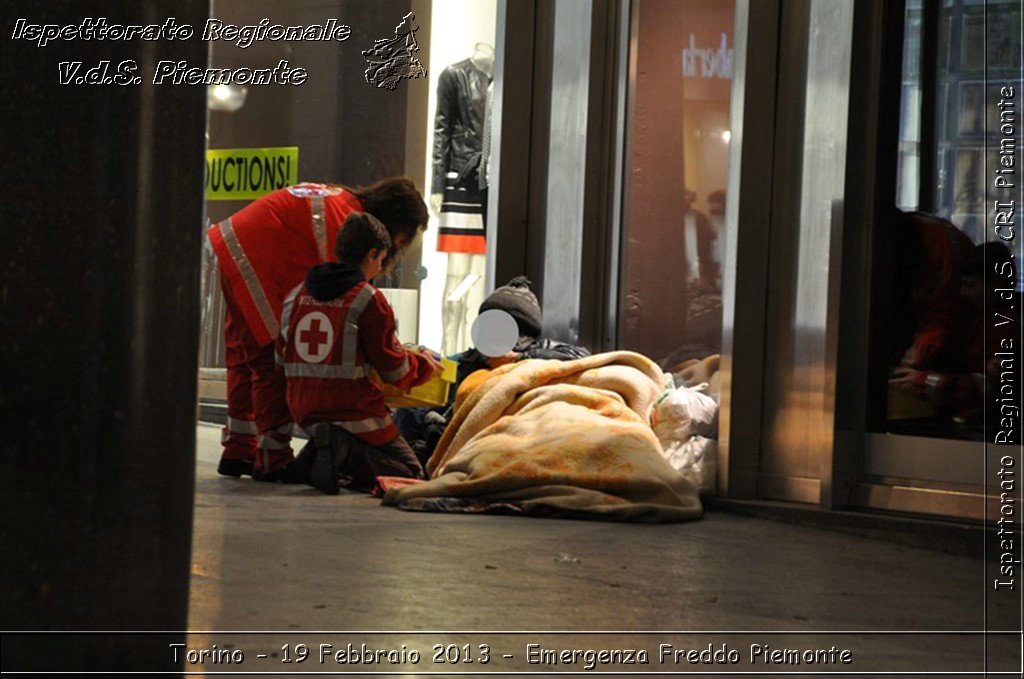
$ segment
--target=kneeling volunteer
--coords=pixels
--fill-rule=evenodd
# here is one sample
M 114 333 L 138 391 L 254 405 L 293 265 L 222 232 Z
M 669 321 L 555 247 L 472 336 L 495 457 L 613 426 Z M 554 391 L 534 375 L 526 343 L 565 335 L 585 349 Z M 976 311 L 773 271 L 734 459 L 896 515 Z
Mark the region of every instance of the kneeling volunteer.
M 398 432 L 379 387 L 369 377 L 371 366 L 384 381 L 405 389 L 427 382 L 440 366 L 428 352 L 408 351 L 398 340 L 393 312 L 384 295 L 369 282 L 381 270 L 393 246 L 388 232 L 379 220 L 367 213 L 353 213 L 346 218 L 334 248 L 339 262 L 315 266 L 285 301 L 282 313 L 282 331 L 276 346 L 287 380 L 287 403 L 296 422 L 312 437 L 296 461 L 302 475 L 308 470 L 310 484 L 327 493 L 336 494 L 340 487 L 370 491 L 378 474 L 422 479 L 423 470 L 412 450 Z

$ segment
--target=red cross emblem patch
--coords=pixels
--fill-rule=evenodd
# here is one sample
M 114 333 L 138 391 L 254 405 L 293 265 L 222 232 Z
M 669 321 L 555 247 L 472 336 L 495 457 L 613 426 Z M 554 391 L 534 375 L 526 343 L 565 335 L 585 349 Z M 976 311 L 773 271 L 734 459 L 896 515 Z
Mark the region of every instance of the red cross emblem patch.
M 329 319 L 324 313 L 316 311 L 304 315 L 297 323 L 295 341 L 296 351 L 303 360 L 309 363 L 320 363 L 326 359 L 334 342 L 334 331 Z

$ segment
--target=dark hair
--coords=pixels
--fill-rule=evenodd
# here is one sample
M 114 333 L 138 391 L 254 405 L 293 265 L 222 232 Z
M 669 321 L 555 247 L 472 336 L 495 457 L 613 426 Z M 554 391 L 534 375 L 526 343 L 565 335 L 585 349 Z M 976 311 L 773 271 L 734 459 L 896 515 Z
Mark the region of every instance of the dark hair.
M 360 265 L 371 250 L 390 250 L 392 243 L 390 236 L 385 226 L 373 215 L 366 213 L 354 212 L 347 216 L 337 237 L 334 248 L 335 255 L 339 261 Z
M 412 242 L 421 230 L 425 230 L 429 215 L 423 198 L 412 179 L 405 177 L 389 177 L 381 180 L 367 187 L 358 187 L 349 191 L 360 200 L 365 212 L 372 214 L 386 226 L 393 242 L 400 236 L 406 236 L 407 244 Z

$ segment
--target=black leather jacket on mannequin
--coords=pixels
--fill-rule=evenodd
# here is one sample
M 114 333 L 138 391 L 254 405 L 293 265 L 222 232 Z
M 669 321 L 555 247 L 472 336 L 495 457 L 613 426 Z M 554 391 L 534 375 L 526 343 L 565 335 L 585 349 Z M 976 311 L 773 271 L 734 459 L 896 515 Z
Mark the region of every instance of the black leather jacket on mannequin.
M 458 172 L 460 185 L 476 179 L 481 157 L 487 88 L 491 80 L 490 76 L 474 64 L 469 58 L 449 66 L 440 74 L 434 128 L 433 166 L 431 194 L 443 193 L 447 172 Z

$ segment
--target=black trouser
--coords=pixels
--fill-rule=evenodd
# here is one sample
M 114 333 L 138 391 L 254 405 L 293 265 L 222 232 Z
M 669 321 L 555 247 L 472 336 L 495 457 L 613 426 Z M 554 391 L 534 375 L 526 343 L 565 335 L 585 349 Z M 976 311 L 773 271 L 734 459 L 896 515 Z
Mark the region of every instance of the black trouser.
M 306 447 L 312 446 L 318 456 L 327 445 L 338 451 L 339 465 L 337 471 L 340 487 L 367 492 L 372 491 L 377 476 L 394 476 L 406 478 L 424 478 L 423 469 L 415 454 L 403 437 L 399 435 L 390 442 L 380 447 L 371 445 L 340 427 L 325 422 L 308 428 L 311 438 Z

